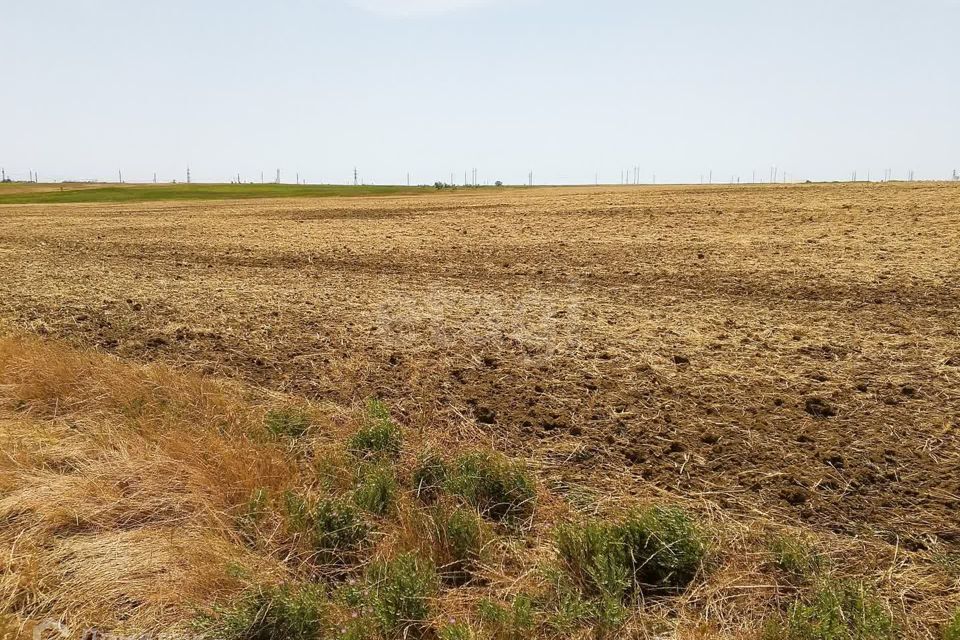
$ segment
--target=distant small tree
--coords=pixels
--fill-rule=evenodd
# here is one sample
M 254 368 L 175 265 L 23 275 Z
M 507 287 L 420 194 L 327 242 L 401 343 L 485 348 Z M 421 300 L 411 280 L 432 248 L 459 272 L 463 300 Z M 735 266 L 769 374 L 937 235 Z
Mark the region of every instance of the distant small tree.
M 495 183 L 495 186 L 500 187 L 504 186 L 503 185 L 503 182 L 499 180 L 498 179 Z

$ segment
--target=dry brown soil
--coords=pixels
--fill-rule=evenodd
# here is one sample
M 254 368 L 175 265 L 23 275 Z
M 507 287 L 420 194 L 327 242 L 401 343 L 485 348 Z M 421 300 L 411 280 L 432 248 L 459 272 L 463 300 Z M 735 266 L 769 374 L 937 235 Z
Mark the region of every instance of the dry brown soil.
M 538 189 L 465 192 L 406 197 L 228 202 L 0 206 L 0 316 L 20 326 L 139 360 L 163 360 L 318 399 L 352 402 L 374 393 L 389 399 L 412 427 L 452 430 L 541 462 L 565 481 L 601 487 L 617 476 L 618 491 L 668 491 L 707 499 L 735 512 L 764 512 L 848 535 L 876 535 L 908 548 L 960 547 L 960 185 L 918 184 Z

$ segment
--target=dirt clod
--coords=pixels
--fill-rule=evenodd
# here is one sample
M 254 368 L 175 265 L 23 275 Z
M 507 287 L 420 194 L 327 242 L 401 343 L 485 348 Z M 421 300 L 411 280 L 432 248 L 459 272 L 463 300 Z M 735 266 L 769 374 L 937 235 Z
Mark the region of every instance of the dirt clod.
M 805 400 L 804 407 L 806 412 L 816 418 L 828 418 L 837 416 L 837 412 L 833 405 L 824 399 L 817 397 L 812 397 Z

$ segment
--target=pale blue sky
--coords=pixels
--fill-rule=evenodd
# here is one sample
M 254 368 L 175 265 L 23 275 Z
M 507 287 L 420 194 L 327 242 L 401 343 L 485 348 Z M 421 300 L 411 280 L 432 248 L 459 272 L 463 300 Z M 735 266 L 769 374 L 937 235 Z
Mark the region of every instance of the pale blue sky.
M 127 181 L 182 179 L 189 163 L 195 181 L 226 181 L 239 172 L 244 180 L 271 178 L 278 167 L 287 182 L 298 172 L 310 182 L 347 182 L 355 164 L 366 182 L 383 183 L 432 182 L 477 166 L 480 180 L 522 182 L 531 168 L 537 183 L 603 182 L 619 182 L 622 169 L 639 165 L 642 180 L 694 181 L 712 169 L 715 182 L 768 176 L 772 164 L 798 179 L 848 179 L 854 169 L 878 179 L 888 167 L 898 179 L 914 168 L 918 178 L 944 178 L 960 165 L 960 0 L 772 0 L 576 1 L 568 0 L 102 0 L 0 0 L 0 165 L 18 178 L 35 168 L 43 181 L 76 178 L 114 179 L 121 168 Z

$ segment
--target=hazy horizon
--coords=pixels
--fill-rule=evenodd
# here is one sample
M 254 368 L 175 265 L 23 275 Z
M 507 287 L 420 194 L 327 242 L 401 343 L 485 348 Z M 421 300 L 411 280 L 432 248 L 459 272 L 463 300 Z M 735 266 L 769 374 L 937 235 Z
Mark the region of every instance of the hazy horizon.
M 88 2 L 44 1 L 3 6 L 0 39 L 5 45 L 5 100 L 0 101 L 0 167 L 20 181 L 36 170 L 41 181 L 86 180 L 139 182 L 185 180 L 188 165 L 194 182 L 270 181 L 279 168 L 283 182 L 352 183 L 354 166 L 366 184 L 419 184 L 463 179 L 475 167 L 478 183 L 525 183 L 531 169 L 536 184 L 620 183 L 623 171 L 643 182 L 704 182 L 767 181 L 774 165 L 779 179 L 820 181 L 882 178 L 889 168 L 894 179 L 947 179 L 960 164 L 960 42 L 953 33 L 960 17 L 958 0 L 920 0 L 908 6 L 888 1 L 813 2 L 786 6 L 747 0 L 722 4 L 698 0 L 664 6 L 600 0 L 589 5 L 561 0 L 344 0 L 267 2 Z

